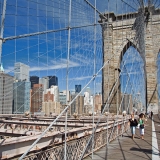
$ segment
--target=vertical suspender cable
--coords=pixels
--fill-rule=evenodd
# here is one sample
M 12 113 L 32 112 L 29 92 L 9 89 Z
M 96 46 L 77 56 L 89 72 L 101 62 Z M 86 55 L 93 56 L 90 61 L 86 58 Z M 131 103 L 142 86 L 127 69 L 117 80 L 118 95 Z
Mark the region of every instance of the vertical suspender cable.
M 17 32 L 17 0 L 16 0 L 16 8 L 15 8 L 15 37 L 17 33 L 16 32 Z M 17 114 L 18 109 L 19 110 L 19 108 L 17 108 L 17 105 L 18 105 L 18 97 L 17 97 L 18 88 L 15 89 L 16 95 L 15 96 L 16 96 L 15 100 L 16 99 L 14 103 L 16 106 L 13 107 L 16 108 L 16 111 L 15 114 Z M 16 58 L 18 57 L 16 56 L 16 50 L 17 50 L 17 40 L 15 39 L 15 48 L 14 49 L 15 49 L 15 55 L 14 58 L 15 58 L 15 63 L 16 63 Z M 14 72 L 15 72 L 15 66 L 14 66 Z M 14 64 L 15 65 L 15 64 Z M 14 95 L 13 96 L 14 96 Z M 15 103 L 16 102 L 16 103 Z
M 37 23 L 38 23 L 38 32 L 39 32 L 40 28 L 39 28 L 39 7 L 38 7 L 38 0 L 37 0 L 37 20 L 38 22 Z M 39 48 L 40 46 L 39 46 L 39 35 L 38 35 L 38 68 L 39 68 L 39 52 L 40 52 L 40 48 Z M 39 109 L 35 107 L 36 106 L 35 104 L 36 104 L 36 95 L 33 95 L 34 97 L 33 97 L 33 101 L 34 101 L 34 112 L 35 112 L 35 109 Z M 40 94 L 38 94 L 38 104 L 39 104 L 40 97 L 39 96 L 40 96 Z M 39 77 L 40 77 L 40 70 L 38 71 Z M 34 91 L 34 92 L 37 92 L 37 90 Z M 40 93 L 38 89 L 38 92 Z M 39 88 L 40 89 L 40 88 Z
M 66 104 L 68 105 L 69 92 L 68 85 L 68 80 L 69 74 L 68 76 L 69 72 L 69 66 L 70 52 L 70 39 L 71 41 L 70 37 L 71 31 L 70 27 L 71 23 L 71 10 L 72 0 L 70 0 L 69 5 L 69 12 L 68 27 L 68 44 L 67 59 L 67 66 L 66 81 Z M 67 116 L 68 110 L 66 110 L 65 119 L 65 143 L 64 147 L 65 146 L 64 148 L 65 152 L 64 156 L 64 160 L 68 159 L 67 158 L 66 155 L 67 157 L 67 143 L 66 145 L 67 141 L 66 142 L 67 138 Z
M 92 140 L 92 160 L 94 157 L 93 158 L 94 146 L 94 128 L 95 124 L 94 126 L 94 120 L 95 106 L 95 98 L 96 98 L 95 95 L 96 97 L 95 92 L 95 85 L 96 81 L 94 78 L 94 91 L 93 96 L 94 94 L 93 98 L 94 98 L 93 100 L 92 113 L 93 118 L 92 116 L 93 120 L 92 118 L 93 122 L 92 127 L 92 135 L 93 133 Z M 96 73 L 96 2 L 97 4 L 96 0 L 95 0 L 95 4 L 94 17 L 94 77 Z
M 46 45 L 47 59 L 47 76 L 48 74 L 48 34 L 46 34 Z M 47 18 L 48 14 L 47 15 L 48 11 L 47 13 L 48 4 L 47 6 L 47 0 L 46 1 L 46 32 L 48 30 L 47 26 L 48 26 Z M 43 88 L 44 92 L 47 92 L 44 90 Z

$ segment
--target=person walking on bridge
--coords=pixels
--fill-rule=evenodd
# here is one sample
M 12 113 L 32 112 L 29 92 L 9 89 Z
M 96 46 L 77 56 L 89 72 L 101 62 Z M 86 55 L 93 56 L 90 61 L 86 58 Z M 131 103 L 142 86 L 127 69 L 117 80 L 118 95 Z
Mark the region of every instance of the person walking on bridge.
M 131 118 L 129 120 L 131 130 L 132 138 L 133 139 L 134 139 L 136 126 L 138 125 L 138 123 L 136 119 L 134 118 L 134 114 L 131 114 Z
M 142 112 L 139 116 L 139 120 L 138 121 L 139 125 L 139 129 L 141 137 L 141 139 L 144 139 L 144 125 L 145 121 L 144 114 Z

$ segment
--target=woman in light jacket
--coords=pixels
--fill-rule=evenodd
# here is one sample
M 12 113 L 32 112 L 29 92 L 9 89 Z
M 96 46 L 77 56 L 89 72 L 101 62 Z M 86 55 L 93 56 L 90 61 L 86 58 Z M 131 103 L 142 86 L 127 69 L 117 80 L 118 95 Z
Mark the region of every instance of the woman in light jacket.
M 144 139 L 144 127 L 145 119 L 144 114 L 140 114 L 139 117 L 138 124 L 139 122 L 139 128 L 141 139 Z

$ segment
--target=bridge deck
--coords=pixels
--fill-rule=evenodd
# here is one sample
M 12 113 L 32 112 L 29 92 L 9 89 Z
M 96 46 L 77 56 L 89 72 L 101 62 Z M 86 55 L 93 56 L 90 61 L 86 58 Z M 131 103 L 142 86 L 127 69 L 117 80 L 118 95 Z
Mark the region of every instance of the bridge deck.
M 140 129 L 136 129 L 136 135 L 134 140 L 131 139 L 131 136 L 130 131 L 129 131 L 122 136 L 124 137 L 120 137 L 115 140 L 109 144 L 108 149 L 108 151 L 106 146 L 102 148 L 94 153 L 94 160 L 137 160 L 135 159 L 148 160 L 150 159 L 155 160 L 160 160 L 160 118 L 157 116 L 159 115 L 154 115 L 154 118 L 153 123 L 149 118 L 146 125 L 145 130 L 144 140 L 140 139 L 139 130 Z M 91 160 L 91 155 L 85 158 L 83 159 L 85 160 Z M 155 126 L 155 131 L 153 127 Z M 152 125 L 153 124 L 154 124 L 153 126 Z

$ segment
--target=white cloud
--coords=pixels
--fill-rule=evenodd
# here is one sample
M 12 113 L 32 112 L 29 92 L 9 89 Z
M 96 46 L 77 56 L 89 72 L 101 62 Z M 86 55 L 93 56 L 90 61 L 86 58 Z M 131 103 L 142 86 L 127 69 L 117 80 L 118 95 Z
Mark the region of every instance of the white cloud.
M 52 59 L 52 64 L 48 66 L 42 66 L 38 67 L 36 66 L 30 67 L 30 70 L 31 72 L 36 71 L 40 71 L 51 70 L 62 69 L 67 68 L 67 60 L 65 59 L 61 59 L 58 61 L 53 61 Z M 76 67 L 80 66 L 80 64 L 72 61 L 69 61 L 69 68 Z

